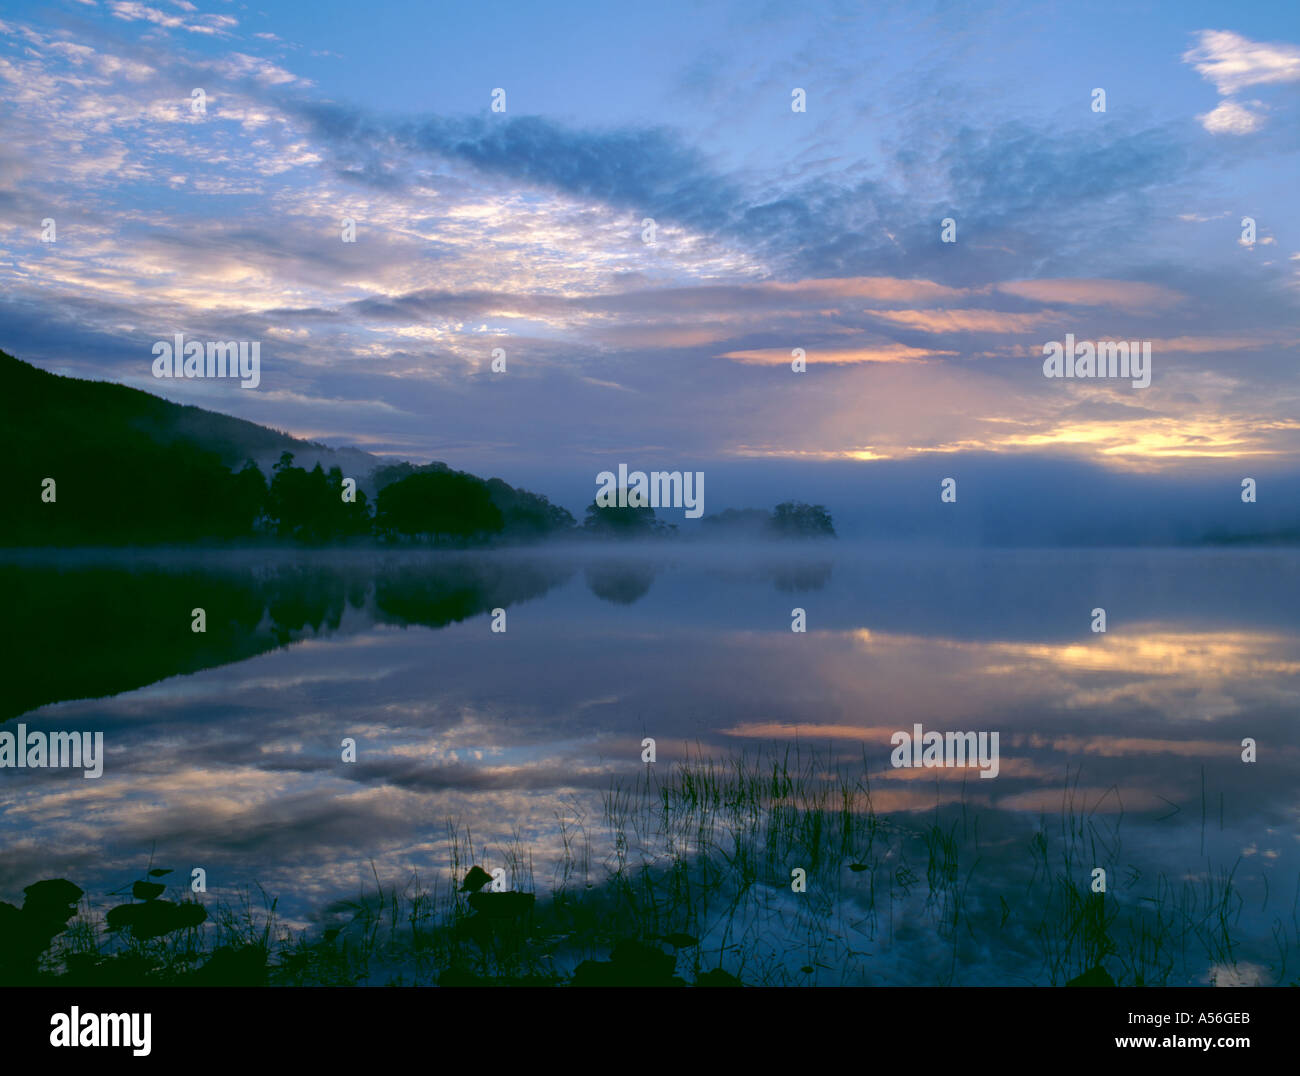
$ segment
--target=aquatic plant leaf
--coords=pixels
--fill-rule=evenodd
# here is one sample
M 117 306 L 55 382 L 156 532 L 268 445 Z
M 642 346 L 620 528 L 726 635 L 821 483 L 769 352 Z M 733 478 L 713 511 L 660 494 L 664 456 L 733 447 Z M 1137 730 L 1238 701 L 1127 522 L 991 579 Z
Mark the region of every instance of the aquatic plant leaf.
M 60 910 L 67 906 L 75 904 L 83 894 L 83 890 L 65 879 L 60 878 L 36 882 L 23 890 L 25 898 L 23 907 L 25 911 Z
M 195 902 L 186 902 L 179 904 L 163 900 L 150 900 L 145 903 L 122 905 L 110 910 L 105 918 L 109 928 L 115 930 L 130 927 L 133 937 L 140 940 L 149 940 L 177 930 L 199 925 L 207 919 L 206 908 Z
M 474 865 L 467 874 L 460 891 L 476 893 L 492 880 L 490 875 L 481 867 Z
M 129 926 L 134 922 L 140 908 L 145 905 L 131 904 L 124 904 L 109 910 L 106 916 L 106 922 L 109 930 L 119 930 Z

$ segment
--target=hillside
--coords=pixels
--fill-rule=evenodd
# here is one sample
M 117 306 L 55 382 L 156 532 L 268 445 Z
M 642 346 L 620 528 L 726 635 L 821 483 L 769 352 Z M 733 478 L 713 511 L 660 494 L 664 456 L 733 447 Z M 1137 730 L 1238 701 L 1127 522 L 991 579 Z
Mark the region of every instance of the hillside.
M 37 431 L 62 430 L 70 435 L 80 430 L 93 440 L 100 431 L 133 431 L 162 446 L 183 440 L 214 454 L 225 467 L 236 469 L 250 458 L 266 473 L 283 450 L 292 452 L 299 463 L 311 466 L 318 462 L 327 468 L 335 463 L 349 473 L 368 474 L 383 461 L 358 449 L 334 449 L 244 420 L 191 405 L 176 404 L 141 390 L 109 382 L 71 378 L 43 371 L 0 350 L 0 412 L 7 433 L 21 432 L 24 427 Z
M 314 543 L 372 538 L 421 537 L 432 511 L 449 533 L 467 540 L 532 540 L 572 528 L 573 517 L 541 496 L 452 470 L 445 464 L 392 463 L 356 449 L 336 450 L 240 419 L 168 401 L 130 387 L 51 374 L 0 351 L 0 428 L 4 428 L 12 496 L 0 528 L 0 545 L 144 544 L 277 538 Z M 452 487 L 468 491 L 489 508 L 476 525 L 472 517 L 447 521 L 465 506 L 446 497 Z M 394 510 L 384 514 L 377 533 L 369 501 L 387 487 Z M 357 480 L 357 498 L 350 503 L 339 496 L 344 476 Z M 430 488 L 412 502 L 410 492 Z

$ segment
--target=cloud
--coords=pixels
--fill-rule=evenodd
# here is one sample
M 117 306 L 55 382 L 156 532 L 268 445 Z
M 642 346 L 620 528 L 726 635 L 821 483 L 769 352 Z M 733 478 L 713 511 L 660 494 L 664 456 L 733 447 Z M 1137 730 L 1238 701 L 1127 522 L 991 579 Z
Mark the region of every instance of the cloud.
M 1242 135 L 1251 133 L 1259 129 L 1263 122 L 1262 117 L 1231 100 L 1225 100 L 1214 109 L 1197 117 L 1206 131 L 1212 134 L 1223 134 Z
M 519 453 L 516 436 L 484 436 L 482 408 L 547 449 L 581 454 L 624 443 L 666 445 L 710 459 L 743 456 L 872 460 L 964 451 L 1084 453 L 1109 464 L 1170 459 L 1181 445 L 1200 456 L 1291 451 L 1295 431 L 1275 423 L 1295 402 L 1280 386 L 1294 364 L 1293 313 L 1262 259 L 1189 258 L 1160 232 L 1187 208 L 1220 207 L 1193 183 L 1215 154 L 1181 124 L 1054 131 L 1040 123 L 956 116 L 941 140 L 907 133 L 870 160 L 795 150 L 787 168 L 732 163 L 682 126 L 587 126 L 534 116 L 392 116 L 323 100 L 304 78 L 245 51 L 154 48 L 153 23 L 104 20 L 148 44 L 26 33 L 0 41 L 0 88 L 17 106 L 0 121 L 0 261 L 16 264 L 1 298 L 6 349 L 45 364 L 159 390 L 148 375 L 149 342 L 174 331 L 264 342 L 267 392 L 226 397 L 198 386 L 167 386 L 163 392 L 262 422 L 426 458 L 456 450 L 462 467 Z M 1140 413 L 1097 410 L 1116 401 L 1106 386 L 1055 386 L 1042 380 L 1038 339 L 1048 328 L 1084 339 L 1153 339 L 1159 380 Z M 806 350 L 810 374 L 795 393 L 770 393 L 796 346 Z M 507 348 L 513 377 L 483 385 L 493 346 Z M 60 244 L 39 245 L 31 221 L 57 216 Z M 961 220 L 961 243 L 941 244 L 938 222 L 952 211 Z M 196 82 L 208 91 L 207 115 L 193 116 L 187 96 Z M 1199 409 L 1223 408 L 1223 426 L 1206 428 Z M 357 221 L 357 243 L 340 242 L 342 218 Z M 653 247 L 640 241 L 646 215 L 659 224 Z M 328 401 L 374 401 L 350 416 Z M 1229 350 L 1251 359 L 1225 367 Z
M 311 85 L 310 80 L 302 79 L 265 59 L 233 51 L 227 59 L 217 64 L 217 69 L 227 76 L 234 79 L 250 77 L 262 85 L 280 85 L 290 83 L 296 83 L 306 86 Z
M 958 332 L 977 333 L 1025 333 L 1059 320 L 1060 315 L 1051 311 L 1028 313 L 1011 313 L 993 310 L 973 309 L 939 309 L 935 310 L 887 310 L 871 311 L 871 316 L 912 330 L 933 334 Z
M 954 356 L 957 352 L 928 350 L 897 344 L 852 348 L 815 348 L 806 352 L 807 364 L 846 365 L 861 363 L 902 363 L 923 361 L 927 358 L 941 356 Z M 745 364 L 787 366 L 792 362 L 791 351 L 782 349 L 757 349 L 726 352 L 721 357 Z
M 997 284 L 996 291 L 1039 302 L 1104 307 L 1138 311 L 1170 308 L 1183 302 L 1186 297 L 1173 289 L 1158 285 L 1133 281 L 1077 279 L 1046 279 L 1015 281 Z
M 1264 124 L 1260 111 L 1252 111 L 1231 97 L 1249 86 L 1300 82 L 1300 46 L 1283 43 L 1267 43 L 1255 42 L 1231 31 L 1201 30 L 1197 44 L 1182 55 L 1183 62 L 1192 64 L 1201 76 L 1211 82 L 1224 100 L 1214 110 L 1196 116 L 1208 133 L 1218 135 L 1243 135 L 1255 132 Z M 1262 107 L 1260 102 L 1250 102 L 1258 108 Z
M 1146 191 L 1182 178 L 1211 160 L 1194 152 L 1174 126 L 1116 134 L 1100 130 L 1062 135 L 1020 121 L 987 130 L 959 126 L 951 146 L 941 152 L 924 140 L 898 149 L 914 169 L 924 166 L 946 193 L 942 201 L 970 207 L 961 217 L 965 234 L 981 236 L 982 250 L 1003 252 L 985 256 L 978 271 L 971 260 L 954 259 L 938 240 L 937 223 L 948 210 L 921 203 L 906 182 L 891 180 L 888 170 L 853 176 L 815 174 L 774 187 L 765 177 L 742 171 L 722 173 L 711 159 L 667 126 L 578 129 L 544 117 L 435 117 L 413 122 L 389 122 L 356 107 L 296 98 L 282 98 L 280 108 L 308 127 L 312 138 L 329 146 L 339 173 L 377 188 L 399 192 L 411 186 L 422 156 L 471 165 L 480 175 L 625 211 L 638 222 L 648 216 L 662 228 L 673 223 L 699 243 L 742 249 L 774 276 L 800 278 L 928 278 L 938 287 L 980 286 L 981 271 L 1006 276 L 1042 273 L 1069 248 L 1076 263 L 1082 250 L 1107 251 L 1151 218 Z
M 232 15 L 196 14 L 192 21 L 133 0 L 111 0 L 109 6 L 115 18 L 125 21 L 144 21 L 166 29 L 183 29 L 189 32 L 211 36 L 227 36 L 239 23 Z M 190 3 L 176 5 L 191 14 L 198 10 Z
M 1300 81 L 1300 46 L 1283 43 L 1267 43 L 1255 42 L 1231 31 L 1215 30 L 1201 30 L 1198 44 L 1184 53 L 1181 60 L 1193 65 L 1202 76 L 1214 84 L 1220 95 L 1229 96 L 1251 85 Z
M 869 277 L 808 279 L 792 282 L 772 282 L 764 286 L 775 292 L 807 293 L 826 298 L 858 298 L 888 302 L 924 302 L 949 301 L 965 297 L 973 290 L 949 287 L 926 279 L 906 279 L 873 276 Z
M 1293 345 L 1297 342 L 1295 338 L 1275 337 L 1267 334 L 1262 336 L 1222 337 L 1210 336 L 1206 337 L 1184 336 L 1151 340 L 1153 353 L 1185 352 L 1190 353 L 1217 353 L 1226 351 L 1247 350 L 1278 344 L 1282 346 Z

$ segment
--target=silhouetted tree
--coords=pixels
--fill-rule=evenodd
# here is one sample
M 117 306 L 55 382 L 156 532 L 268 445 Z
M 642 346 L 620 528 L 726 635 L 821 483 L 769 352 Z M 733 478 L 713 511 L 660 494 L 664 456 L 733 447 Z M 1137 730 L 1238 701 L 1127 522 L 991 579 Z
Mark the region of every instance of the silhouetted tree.
M 675 528 L 656 519 L 653 508 L 647 506 L 635 507 L 628 505 L 601 506 L 594 500 L 586 507 L 583 527 L 585 531 L 598 535 L 628 538 L 645 537 L 659 535 Z M 624 490 L 617 500 L 628 500 Z
M 831 516 L 825 507 L 820 505 L 810 505 L 799 502 L 784 502 L 774 509 L 771 522 L 771 531 L 779 537 L 834 537 L 835 533 Z
M 355 502 L 343 501 L 343 475 L 339 466 L 332 467 L 327 474 L 318 462 L 310 472 L 293 466 L 293 454 L 285 451 L 274 466 L 267 499 L 267 516 L 280 536 L 308 542 L 322 542 L 370 532 L 370 516 L 364 492 L 359 490 Z
M 500 533 L 504 524 L 501 512 L 492 502 L 486 483 L 470 475 L 449 471 L 418 473 L 386 486 L 380 491 L 377 502 L 376 525 L 382 531 L 410 536 L 427 535 L 437 538 L 444 536 L 463 539 Z
M 702 522 L 704 531 L 716 537 L 723 534 L 733 536 L 738 534 L 757 535 L 770 528 L 772 519 L 769 513 L 760 509 L 727 509 L 719 513 L 703 517 Z
M 247 533 L 253 531 L 265 515 L 268 487 L 266 479 L 260 468 L 249 459 L 234 477 L 232 492 L 229 499 L 231 522 L 237 533 Z
M 567 509 L 553 504 L 545 496 L 514 488 L 498 478 L 491 478 L 486 483 L 492 501 L 502 513 L 504 524 L 504 533 L 513 537 L 538 538 L 572 530 L 576 525 L 575 519 Z

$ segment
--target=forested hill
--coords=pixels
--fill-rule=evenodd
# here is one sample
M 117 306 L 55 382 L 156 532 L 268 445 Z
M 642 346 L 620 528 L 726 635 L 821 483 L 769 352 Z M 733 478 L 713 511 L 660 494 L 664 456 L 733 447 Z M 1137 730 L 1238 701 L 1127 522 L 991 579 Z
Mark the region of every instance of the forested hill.
M 8 436 L 32 433 L 45 443 L 56 436 L 99 439 L 135 432 L 162 446 L 183 440 L 212 453 L 229 468 L 237 468 L 251 458 L 267 473 L 283 451 L 292 451 L 300 464 L 335 463 L 350 473 L 367 474 L 383 461 L 358 449 L 334 449 L 244 420 L 191 405 L 175 404 L 150 393 L 110 382 L 79 379 L 45 372 L 0 350 L 0 409 Z
M 356 449 L 335 450 L 248 422 L 192 406 L 178 405 L 131 387 L 51 375 L 0 351 L 0 426 L 4 431 L 12 495 L 0 525 L 0 545 L 146 544 L 239 539 L 280 538 L 315 542 L 373 537 L 376 522 L 389 523 L 388 532 L 405 533 L 422 522 L 399 511 L 378 522 L 364 493 L 420 473 L 419 482 L 447 483 L 495 506 L 495 513 L 477 508 L 446 532 L 466 539 L 482 531 L 535 537 L 573 524 L 572 516 L 541 498 L 494 479 L 489 482 L 452 471 L 444 465 L 394 465 Z M 344 478 L 356 481 L 356 500 L 341 496 Z M 396 508 L 404 508 L 397 490 L 390 498 Z M 453 499 L 441 515 L 463 507 Z

